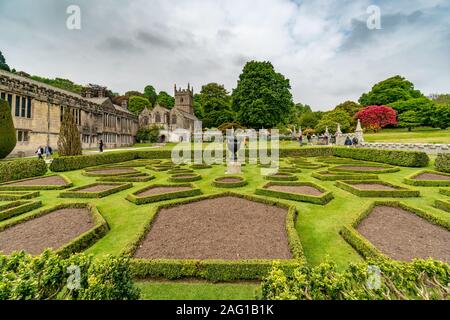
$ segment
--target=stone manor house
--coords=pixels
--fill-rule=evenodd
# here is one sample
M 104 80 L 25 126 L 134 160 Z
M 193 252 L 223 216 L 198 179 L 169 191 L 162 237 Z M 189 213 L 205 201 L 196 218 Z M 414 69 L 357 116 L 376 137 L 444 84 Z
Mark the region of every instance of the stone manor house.
M 139 115 L 139 123 L 140 127 L 147 127 L 155 125 L 161 128 L 160 133 L 160 141 L 164 142 L 168 141 L 173 142 L 190 141 L 191 134 L 194 130 L 194 123 L 199 120 L 194 114 L 194 108 L 193 106 L 194 92 L 188 83 L 187 89 L 177 89 L 176 84 L 174 89 L 175 105 L 171 110 L 157 105 L 152 109 L 145 108 Z
M 17 144 L 10 156 L 28 156 L 33 155 L 38 147 L 49 145 L 56 151 L 60 127 L 64 110 L 70 110 L 73 114 L 81 135 L 83 149 L 96 148 L 101 138 L 107 148 L 113 148 L 133 145 L 138 128 L 138 117 L 126 109 L 126 105 L 122 106 L 114 105 L 110 98 L 106 96 L 106 88 L 90 86 L 85 88 L 80 95 L 35 81 L 0 69 L 0 98 L 9 102 L 17 135 Z

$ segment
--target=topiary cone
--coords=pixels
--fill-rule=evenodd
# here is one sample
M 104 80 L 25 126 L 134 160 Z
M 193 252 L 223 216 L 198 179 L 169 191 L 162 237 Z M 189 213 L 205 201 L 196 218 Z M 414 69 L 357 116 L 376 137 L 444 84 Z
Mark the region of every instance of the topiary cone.
M 0 159 L 2 159 L 9 155 L 15 147 L 17 142 L 16 136 L 16 132 L 13 121 L 10 107 L 8 103 L 4 100 L 0 100 Z

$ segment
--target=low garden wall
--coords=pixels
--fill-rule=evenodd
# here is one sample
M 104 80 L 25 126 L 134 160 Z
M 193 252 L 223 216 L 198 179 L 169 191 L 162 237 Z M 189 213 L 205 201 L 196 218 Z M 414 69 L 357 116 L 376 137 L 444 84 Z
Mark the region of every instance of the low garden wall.
M 413 151 L 417 151 L 424 152 L 428 154 L 432 154 L 435 155 L 441 153 L 450 153 L 450 144 L 425 144 L 403 143 L 370 143 L 364 142 L 359 145 L 364 148 L 369 148 L 390 150 Z

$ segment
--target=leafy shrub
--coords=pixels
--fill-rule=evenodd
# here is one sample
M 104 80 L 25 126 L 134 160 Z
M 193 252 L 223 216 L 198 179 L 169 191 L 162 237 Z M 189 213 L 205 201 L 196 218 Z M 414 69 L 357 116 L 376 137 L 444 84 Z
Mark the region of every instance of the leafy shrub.
M 16 132 L 13 121 L 11 113 L 11 108 L 7 102 L 0 99 L 0 138 L 1 136 L 0 143 L 0 159 L 2 159 L 9 155 L 16 145 L 17 141 L 16 136 Z
M 139 298 L 139 290 L 133 285 L 128 259 L 109 256 L 94 261 L 90 255 L 78 254 L 65 259 L 53 252 L 48 250 L 38 256 L 32 256 L 19 251 L 8 256 L 0 256 L 0 300 L 46 300 L 50 299 L 97 300 L 126 300 Z M 67 272 L 74 267 L 79 268 L 79 281 L 75 281 L 74 273 Z M 67 284 L 78 284 L 73 287 Z
M 46 164 L 44 160 L 40 159 L 19 159 L 21 160 L 1 161 L 0 164 L 0 183 L 10 181 L 24 179 L 39 176 L 45 175 L 48 169 Z
M 408 263 L 383 260 L 370 260 L 366 262 L 355 264 L 351 264 L 349 268 L 344 271 L 339 271 L 335 264 L 327 261 L 317 266 L 300 265 L 289 275 L 282 270 L 278 263 L 274 263 L 272 270 L 262 281 L 261 290 L 262 299 L 269 300 L 371 300 L 440 299 L 450 299 L 450 266 L 442 262 L 429 259 L 430 260 L 416 260 Z M 375 266 L 380 272 L 379 279 L 374 271 Z
M 407 167 L 426 167 L 429 162 L 429 157 L 425 152 L 392 150 L 385 150 L 365 148 L 357 148 L 333 147 L 334 155 L 339 157 L 383 163 Z
M 438 171 L 450 173 L 450 154 L 448 153 L 446 154 L 438 154 L 438 155 L 435 161 L 435 166 Z
M 65 108 L 59 134 L 58 143 L 58 151 L 60 156 L 74 156 L 82 154 L 82 145 L 78 128 L 73 115 L 69 108 Z

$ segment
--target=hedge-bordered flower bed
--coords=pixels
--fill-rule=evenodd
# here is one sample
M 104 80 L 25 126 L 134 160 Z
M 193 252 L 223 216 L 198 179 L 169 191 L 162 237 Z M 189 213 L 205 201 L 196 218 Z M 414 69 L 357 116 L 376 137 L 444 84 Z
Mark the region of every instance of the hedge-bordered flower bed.
M 256 194 L 259 195 L 272 197 L 279 198 L 296 201 L 313 203 L 316 204 L 324 205 L 331 201 L 334 197 L 332 193 L 322 187 L 311 182 L 269 182 L 261 188 L 256 189 Z M 266 189 L 271 186 L 307 186 L 312 187 L 322 192 L 321 196 L 315 196 L 313 195 L 294 193 L 272 190 Z
M 353 174 L 357 173 L 361 173 L 365 174 L 369 173 L 372 174 L 376 174 L 391 173 L 400 171 L 401 170 L 397 167 L 377 165 L 365 164 L 360 164 L 356 165 L 352 164 L 353 165 L 341 165 L 332 167 L 327 170 L 330 172 L 336 172 L 353 173 Z M 379 169 L 373 170 L 354 170 L 347 168 L 341 168 L 344 167 L 379 167 Z
M 378 179 L 378 176 L 373 174 L 354 174 L 338 172 L 320 171 L 318 172 L 314 172 L 310 175 L 318 180 L 327 181 L 348 180 L 373 180 Z
M 8 191 L 13 191 L 34 190 L 59 190 L 68 188 L 72 186 L 73 185 L 71 181 L 66 177 L 64 175 L 58 174 L 53 174 L 46 176 L 29 178 L 15 181 L 10 181 L 6 183 L 0 184 L 0 192 L 5 190 Z M 7 184 L 38 179 L 43 178 L 51 177 L 53 176 L 58 176 L 62 178 L 66 183 L 67 184 L 61 185 L 9 185 Z
M 294 167 L 280 166 L 278 170 L 278 172 L 282 172 L 295 173 L 301 173 L 302 171 L 301 169 Z
M 404 209 L 424 219 L 433 224 L 441 226 L 450 231 L 450 223 L 447 221 L 432 215 L 420 209 L 408 206 L 403 203 L 395 201 L 375 201 L 368 206 L 355 220 L 351 225 L 344 226 L 340 231 L 341 236 L 359 253 L 366 259 L 379 259 L 383 260 L 385 259 L 392 260 L 382 253 L 371 243 L 356 230 L 358 226 L 372 211 L 377 206 L 387 206 Z
M 43 176 L 47 173 L 48 169 L 47 165 L 43 159 L 18 159 L 12 160 L 0 161 L 0 183 L 17 180 L 25 179 L 33 177 Z
M 163 164 L 159 165 L 147 166 L 145 168 L 149 170 L 156 171 L 156 172 L 160 172 L 167 171 L 173 169 L 179 169 L 180 167 L 176 165 L 172 165 L 166 164 L 168 165 L 162 165 Z
M 450 197 L 450 189 L 445 189 L 443 188 L 438 191 L 441 193 L 441 194 L 446 195 Z
M 450 174 L 434 171 L 428 170 L 424 170 L 415 173 L 409 176 L 404 179 L 404 183 L 407 184 L 415 186 L 422 186 L 427 187 L 425 186 L 433 187 L 446 186 L 450 186 L 450 180 L 421 180 L 413 179 L 416 177 L 422 174 L 424 174 L 428 173 L 446 176 L 450 177 Z
M 396 185 L 386 182 L 378 180 L 349 180 L 347 181 L 337 181 L 335 185 L 340 188 L 351 193 L 356 195 L 360 197 L 393 197 L 391 198 L 400 197 L 420 197 L 420 190 L 413 190 L 409 189 Z M 380 184 L 391 187 L 397 190 L 361 190 L 354 186 L 354 184 Z
M 41 196 L 39 191 L 0 191 L 0 201 L 10 201 L 28 199 L 30 199 Z
M 190 182 L 197 181 L 202 179 L 202 176 L 198 174 L 194 173 L 183 173 L 181 174 L 175 174 L 171 176 L 168 180 L 171 182 Z
M 17 201 L 9 203 L 2 205 L 0 205 L 0 221 L 2 221 L 13 217 L 30 211 L 38 208 L 42 206 L 42 202 L 40 201 Z
M 435 207 L 445 211 L 450 212 L 450 200 L 435 200 Z
M 308 163 L 309 164 L 303 163 L 295 163 L 295 167 L 305 169 L 317 169 L 322 168 L 327 166 L 322 164 L 318 164 Z
M 212 165 L 209 165 L 205 163 L 203 164 L 195 164 L 195 163 L 190 166 L 191 168 L 196 170 L 197 169 L 207 169 L 212 168 Z
M 161 277 L 169 279 L 194 278 L 199 278 L 217 282 L 222 281 L 245 280 L 261 280 L 271 268 L 274 260 L 270 259 L 234 260 L 197 260 L 175 259 L 140 259 L 132 258 L 139 245 L 150 230 L 153 222 L 161 210 L 164 209 L 208 199 L 231 196 L 238 197 L 287 209 L 286 222 L 286 228 L 289 245 L 293 259 L 283 260 L 278 260 L 282 269 L 291 275 L 294 268 L 305 261 L 301 244 L 295 225 L 297 214 L 296 208 L 277 201 L 253 196 L 239 194 L 231 192 L 196 197 L 158 206 L 156 213 L 150 220 L 133 242 L 122 252 L 127 256 L 131 258 L 131 267 L 133 271 L 133 275 L 138 278 Z
M 135 174 L 123 176 L 119 176 L 101 177 L 97 179 L 96 180 L 96 181 L 111 182 L 146 182 L 155 179 L 155 176 L 144 173 L 137 173 L 139 174 Z
M 291 173 L 287 172 L 279 172 L 277 173 L 265 176 L 266 181 L 267 180 L 274 181 L 294 181 L 298 180 L 298 177 Z
M 175 174 L 192 173 L 194 173 L 194 170 L 190 169 L 180 168 L 176 169 L 172 169 L 167 172 L 172 175 Z
M 90 168 L 86 170 L 81 174 L 88 177 L 103 177 L 122 176 L 132 175 L 135 174 L 139 173 L 141 172 L 135 169 L 136 168 L 128 167 L 113 167 L 110 166 L 106 167 L 98 167 Z M 97 173 L 94 171 L 109 170 L 129 170 L 129 172 L 119 173 L 112 171 L 109 173 Z
M 438 155 L 435 161 L 435 166 L 436 170 L 443 172 L 450 173 L 450 153 L 445 153 L 447 154 L 438 154 Z
M 108 224 L 103 217 L 98 211 L 96 207 L 88 203 L 71 203 L 67 204 L 62 204 L 27 215 L 19 219 L 11 219 L 14 220 L 0 225 L 0 232 L 19 224 L 51 213 L 58 210 L 70 208 L 87 209 L 91 212 L 95 225 L 94 227 L 74 239 L 54 252 L 63 257 L 67 257 L 74 253 L 83 251 L 89 247 L 99 239 L 103 237 L 109 230 Z
M 212 183 L 213 187 L 224 188 L 237 188 L 242 187 L 247 185 L 248 183 L 244 178 L 240 176 L 231 175 L 229 176 L 222 176 L 215 179 Z M 225 182 L 220 180 L 226 179 L 228 178 L 234 179 L 238 179 L 241 181 L 233 182 Z
M 59 194 L 59 197 L 64 198 L 102 198 L 107 196 L 133 187 L 133 183 L 125 183 L 103 182 L 98 182 L 90 184 L 68 190 Z M 115 186 L 112 188 L 107 190 L 95 192 L 86 192 L 82 190 L 92 187 L 98 186 L 99 185 L 106 185 Z
M 132 202 L 137 205 L 139 205 L 156 202 L 175 199 L 179 198 L 183 198 L 197 196 L 202 194 L 201 190 L 190 183 L 184 184 L 156 184 L 148 186 L 128 195 L 126 198 L 128 201 Z M 177 191 L 165 193 L 146 196 L 139 196 L 139 194 L 151 189 L 160 187 L 187 187 L 192 188 L 189 190 Z

